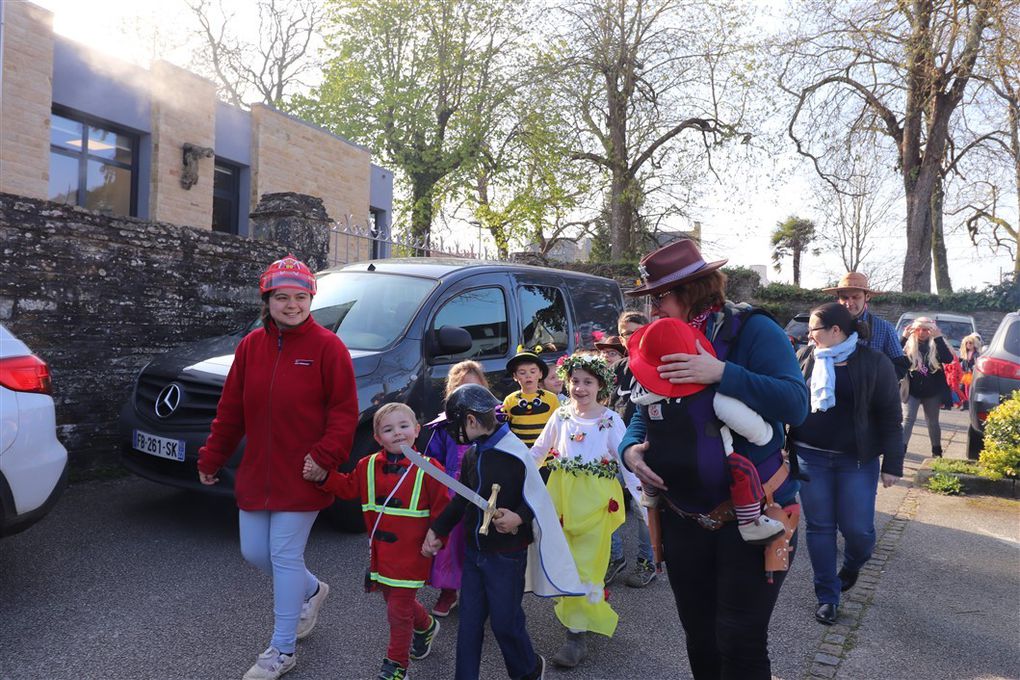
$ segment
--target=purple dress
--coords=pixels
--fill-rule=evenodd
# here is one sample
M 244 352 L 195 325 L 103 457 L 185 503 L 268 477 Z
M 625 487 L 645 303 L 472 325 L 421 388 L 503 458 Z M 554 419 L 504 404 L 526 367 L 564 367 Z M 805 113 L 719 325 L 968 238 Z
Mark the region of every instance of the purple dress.
M 462 569 L 465 552 L 465 541 L 463 523 L 458 523 L 449 534 L 446 544 L 435 556 L 431 570 L 430 583 L 434 587 L 444 589 L 460 589 Z M 426 450 L 426 454 L 443 464 L 448 474 L 459 479 L 461 462 L 468 445 L 458 445 L 443 427 L 437 427 L 433 432 Z M 456 493 L 449 489 L 448 495 L 452 496 Z

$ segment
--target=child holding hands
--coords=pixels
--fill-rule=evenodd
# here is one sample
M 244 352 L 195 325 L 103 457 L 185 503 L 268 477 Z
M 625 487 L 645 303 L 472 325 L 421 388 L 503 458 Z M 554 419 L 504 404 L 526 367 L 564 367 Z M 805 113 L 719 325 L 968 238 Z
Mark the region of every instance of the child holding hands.
M 378 676 L 379 680 L 404 680 L 410 659 L 424 659 L 429 653 L 440 623 L 416 599 L 417 590 L 427 582 L 432 562 L 431 557 L 423 555 L 420 549 L 430 525 L 448 505 L 449 499 L 444 486 L 412 465 L 401 452 L 401 445 L 413 446 L 420 429 L 413 411 L 405 404 L 387 403 L 377 411 L 373 419 L 374 437 L 383 449 L 361 459 L 354 470 L 348 473 L 330 472 L 323 479 L 322 469 L 306 456 L 303 474 L 306 480 L 318 482 L 323 489 L 342 499 L 359 499 L 362 504 L 366 528 L 369 533 L 370 564 L 365 581 L 366 591 L 381 591 L 387 606 L 387 616 L 390 628 L 389 647 Z

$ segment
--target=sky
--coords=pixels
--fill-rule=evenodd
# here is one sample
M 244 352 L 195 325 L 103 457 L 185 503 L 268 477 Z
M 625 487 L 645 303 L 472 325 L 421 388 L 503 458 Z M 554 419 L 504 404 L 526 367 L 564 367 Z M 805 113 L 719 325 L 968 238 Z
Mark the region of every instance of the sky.
M 765 171 L 756 176 L 745 176 L 746 168 L 728 170 L 725 164 L 719 169 L 724 181 L 720 184 L 709 182 L 686 218 L 678 218 L 666 225 L 665 229 L 687 230 L 695 219 L 702 224 L 703 248 L 706 259 L 728 258 L 734 266 L 766 265 L 770 281 L 792 282 L 792 274 L 788 259 L 779 273 L 772 268 L 769 239 L 772 228 L 792 214 L 820 221 L 812 194 L 814 178 L 806 160 L 799 159 L 791 149 L 771 160 L 789 169 L 778 181 Z M 192 44 L 187 10 L 183 0 L 33 0 L 37 4 L 54 12 L 54 31 L 107 54 L 145 66 L 157 55 L 187 68 Z M 986 248 L 976 249 L 961 226 L 947 218 L 945 225 L 951 277 L 955 289 L 980 288 L 999 282 L 1002 274 L 1012 271 L 1012 258 L 1004 251 L 996 255 Z M 873 238 L 889 262 L 885 267 L 888 279 L 898 286 L 903 252 L 905 248 L 904 202 L 900 200 L 897 215 L 890 219 L 888 228 Z M 826 286 L 839 277 L 843 269 L 838 257 L 829 251 L 817 256 L 810 254 L 803 255 L 801 284 L 807 287 Z M 236 10 L 235 25 L 256 27 L 250 11 L 254 0 L 224 0 L 225 7 Z M 467 224 L 453 238 L 468 248 L 477 243 L 478 231 Z M 764 4 L 774 8 L 780 0 L 764 0 Z M 1015 210 L 1010 217 L 1018 222 Z

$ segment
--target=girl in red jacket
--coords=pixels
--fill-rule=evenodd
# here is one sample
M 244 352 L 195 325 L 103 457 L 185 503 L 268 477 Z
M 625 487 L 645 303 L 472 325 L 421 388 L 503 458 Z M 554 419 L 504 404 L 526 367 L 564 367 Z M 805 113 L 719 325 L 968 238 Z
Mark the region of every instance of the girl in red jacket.
M 245 559 L 272 576 L 275 619 L 272 641 L 244 676 L 244 680 L 275 680 L 294 667 L 296 640 L 310 634 L 330 587 L 305 569 L 304 549 L 317 513 L 332 503 L 332 495 L 302 478 L 301 465 L 307 454 L 315 463 L 321 478 L 348 458 L 359 412 L 352 363 L 347 349 L 336 334 L 318 325 L 310 316 L 310 305 L 317 288 L 311 269 L 291 255 L 271 264 L 260 278 L 263 327 L 249 333 L 237 347 L 208 439 L 199 452 L 199 480 L 206 485 L 218 483 L 217 472 L 233 454 L 243 436 L 248 438 L 233 486 L 239 508 L 240 548 Z
M 410 463 L 402 453 L 401 445 L 413 446 L 420 429 L 413 411 L 402 403 L 386 403 L 375 413 L 373 421 L 374 435 L 383 450 L 361 459 L 353 472 L 342 474 L 332 470 L 322 484 L 322 488 L 341 499 L 359 499 L 362 504 L 366 529 L 369 534 L 370 562 L 365 581 L 366 591 L 380 590 L 385 600 L 390 631 L 388 650 L 377 678 L 381 680 L 404 680 L 410 659 L 424 659 L 429 653 L 440 624 L 417 599 L 416 594 L 429 577 L 433 558 L 422 555 L 421 547 L 431 524 L 447 506 L 449 499 L 445 486 Z M 316 479 L 316 465 L 309 454 L 303 471 L 306 479 Z

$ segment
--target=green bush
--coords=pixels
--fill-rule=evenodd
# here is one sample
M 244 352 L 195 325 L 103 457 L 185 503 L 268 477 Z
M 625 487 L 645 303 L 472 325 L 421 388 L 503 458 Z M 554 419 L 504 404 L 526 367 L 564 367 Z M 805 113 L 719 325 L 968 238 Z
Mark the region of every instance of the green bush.
M 991 411 L 985 424 L 984 447 L 979 459 L 984 475 L 992 479 L 1017 478 L 1020 470 L 1020 391 L 1015 391 L 1008 399 L 1002 402 Z
M 972 461 L 956 459 L 938 458 L 934 458 L 932 464 L 932 471 L 937 472 L 976 475 L 981 474 L 981 469 L 978 464 Z
M 940 472 L 936 472 L 928 479 L 928 489 L 933 492 L 944 495 L 963 495 L 963 486 L 961 480 L 957 477 L 951 474 Z

